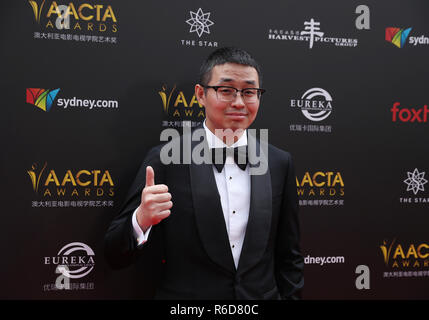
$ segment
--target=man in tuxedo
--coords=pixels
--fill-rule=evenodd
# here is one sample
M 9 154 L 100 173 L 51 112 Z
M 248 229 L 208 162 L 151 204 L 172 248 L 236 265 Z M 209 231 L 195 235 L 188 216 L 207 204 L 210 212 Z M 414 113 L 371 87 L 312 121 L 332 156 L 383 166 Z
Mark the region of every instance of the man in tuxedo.
M 205 108 L 206 118 L 202 127 L 202 141 L 192 141 L 189 152 L 201 144 L 214 154 L 218 147 L 222 148 L 216 161 L 201 163 L 167 163 L 163 157 L 164 144 L 151 149 L 143 162 L 120 213 L 111 224 L 105 238 L 105 257 L 112 267 L 119 268 L 135 263 L 150 264 L 161 273 L 157 281 L 155 298 L 162 299 L 289 299 L 297 298 L 303 285 L 303 258 L 300 251 L 298 208 L 294 169 L 291 155 L 249 134 L 248 128 L 256 117 L 264 90 L 260 88 L 262 79 L 259 65 L 246 51 L 235 48 L 220 48 L 213 52 L 201 66 L 199 83 L 195 87 L 195 94 L 198 100 Z M 181 136 L 175 141 L 183 145 L 185 137 Z M 266 166 L 264 170 L 252 170 Z

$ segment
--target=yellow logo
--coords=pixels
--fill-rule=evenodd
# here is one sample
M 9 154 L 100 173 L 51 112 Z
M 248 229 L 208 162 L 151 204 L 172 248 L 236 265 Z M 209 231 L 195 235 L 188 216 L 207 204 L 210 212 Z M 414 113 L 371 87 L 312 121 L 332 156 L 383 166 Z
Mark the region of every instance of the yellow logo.
M 80 5 L 77 11 L 73 2 L 70 2 L 64 14 L 62 14 L 55 0 L 54 2 L 53 0 L 46 16 L 48 19 L 52 14 L 56 14 L 60 18 L 66 18 L 70 16 L 73 16 L 75 20 L 82 20 L 87 21 L 94 20 L 94 16 L 96 21 L 101 21 L 105 22 L 109 17 L 113 22 L 117 22 L 114 12 L 111 6 L 109 4 L 105 9 L 103 5 L 93 5 L 86 3 Z
M 46 29 L 53 29 L 55 28 L 59 30 L 65 29 L 103 32 L 108 31 L 115 33 L 118 31 L 117 20 L 115 13 L 111 5 L 84 3 L 77 5 L 70 1 L 67 5 L 58 5 L 57 1 L 53 1 L 45 7 L 47 8 L 46 19 L 43 24 Z M 45 0 L 40 5 L 34 0 L 27 0 L 32 8 L 36 22 L 40 24 L 40 21 L 42 17 L 42 10 L 45 4 Z M 74 21 L 70 21 L 72 17 Z
M 388 248 L 387 245 L 387 243 L 385 239 L 382 246 L 381 244 L 380 248 L 381 250 L 383 255 L 385 264 L 388 265 L 390 257 L 391 250 L 393 245 L 395 241 L 394 239 Z
M 46 161 L 43 167 L 40 172 L 36 175 L 35 169 L 36 171 L 37 167 L 37 164 L 33 164 L 31 170 L 28 170 L 27 172 L 30 177 L 33 187 L 34 191 L 36 191 L 37 193 L 39 185 L 41 176 L 47 165 Z
M 175 84 L 173 88 L 170 92 L 167 98 L 167 88 L 164 86 L 163 85 L 162 90 L 158 92 L 161 97 L 163 105 L 163 109 L 166 115 L 167 113 L 168 115 L 168 111 L 170 103 L 171 97 L 175 89 L 176 89 L 176 85 Z
M 318 171 L 312 174 L 309 172 L 305 172 L 305 173 L 301 180 L 296 177 L 296 182 L 298 195 L 302 196 L 306 195 L 311 196 L 333 196 L 337 195 L 344 196 L 344 182 L 340 172 L 327 171 L 327 172 L 322 171 Z
M 98 197 L 105 195 L 114 196 L 114 183 L 109 170 L 89 170 L 83 169 L 74 173 L 72 170 L 68 170 L 63 174 L 59 174 L 53 169 L 49 170 L 46 179 L 41 179 L 47 165 L 46 161 L 43 167 L 38 173 L 37 170 L 37 164 L 33 164 L 30 170 L 27 171 L 31 181 L 34 191 L 38 193 L 41 186 L 44 188 L 42 192 L 43 197 L 62 196 L 82 196 L 86 197 L 94 195 Z M 42 180 L 42 186 L 40 183 Z
M 170 92 L 167 91 L 167 87 L 163 84 L 161 91 L 158 92 L 161 98 L 162 102 L 163 110 L 166 115 L 170 115 L 176 118 L 187 118 L 191 119 L 198 118 L 205 118 L 204 108 L 198 101 L 195 94 L 187 98 L 183 91 L 179 91 L 175 93 L 176 87 L 175 84 Z M 174 99 L 173 108 L 169 109 L 172 97 Z
M 30 0 L 28 1 L 31 6 L 32 7 L 36 22 L 40 23 L 41 12 L 43 7 L 46 0 L 43 0 L 42 4 L 41 5 L 39 9 L 38 4 L 37 2 L 33 0 Z
M 387 266 L 394 268 L 408 268 L 429 267 L 429 244 L 425 243 L 415 244 L 413 243 L 408 245 L 396 244 L 395 246 L 395 238 L 389 246 L 386 240 L 384 240 L 382 245 L 379 246 L 382 252 L 385 264 Z

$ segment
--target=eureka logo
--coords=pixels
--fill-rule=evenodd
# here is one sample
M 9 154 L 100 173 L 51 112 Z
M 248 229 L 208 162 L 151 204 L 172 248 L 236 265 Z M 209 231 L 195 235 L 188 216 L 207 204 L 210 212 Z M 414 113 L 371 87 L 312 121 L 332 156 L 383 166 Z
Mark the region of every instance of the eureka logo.
M 27 88 L 26 91 L 26 102 L 30 104 L 34 105 L 39 108 L 46 112 L 50 111 L 51 108 L 56 96 L 60 90 L 60 89 L 49 90 L 38 88 Z

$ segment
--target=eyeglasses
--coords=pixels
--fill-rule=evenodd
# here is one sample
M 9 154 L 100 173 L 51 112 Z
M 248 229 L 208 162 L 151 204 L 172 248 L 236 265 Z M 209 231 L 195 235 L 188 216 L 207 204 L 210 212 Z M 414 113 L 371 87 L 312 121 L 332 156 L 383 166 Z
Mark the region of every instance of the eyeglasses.
M 262 94 L 267 90 L 260 88 L 245 88 L 240 90 L 234 87 L 226 86 L 202 86 L 205 88 L 211 88 L 215 90 L 217 97 L 220 101 L 227 102 L 231 102 L 235 100 L 237 96 L 238 92 L 240 92 L 242 98 L 245 103 L 254 103 L 258 101 Z

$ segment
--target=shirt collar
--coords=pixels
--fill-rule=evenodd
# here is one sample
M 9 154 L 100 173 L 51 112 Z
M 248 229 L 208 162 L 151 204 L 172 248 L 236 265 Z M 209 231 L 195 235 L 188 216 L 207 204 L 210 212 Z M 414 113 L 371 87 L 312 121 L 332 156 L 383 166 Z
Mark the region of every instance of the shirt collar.
M 220 139 L 213 133 L 210 130 L 206 125 L 206 119 L 203 123 L 203 126 L 205 130 L 207 141 L 209 148 L 209 149 L 216 148 L 221 148 L 225 147 L 230 148 L 236 147 L 243 146 L 247 145 L 247 128 L 244 132 L 240 138 L 233 144 L 229 147 Z

